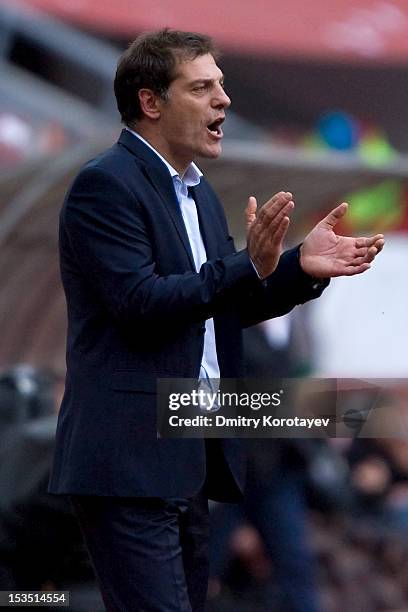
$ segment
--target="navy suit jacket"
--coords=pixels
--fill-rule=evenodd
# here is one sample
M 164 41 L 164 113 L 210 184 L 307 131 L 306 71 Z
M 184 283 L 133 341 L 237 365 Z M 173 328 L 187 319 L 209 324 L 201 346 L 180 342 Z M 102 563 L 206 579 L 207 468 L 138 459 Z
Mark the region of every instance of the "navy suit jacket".
M 58 420 L 55 459 L 49 489 L 54 493 L 133 496 L 188 497 L 200 489 L 211 466 L 209 454 L 214 453 L 215 475 L 209 495 L 215 498 L 232 499 L 242 486 L 244 470 L 243 454 L 236 439 L 209 443 L 206 462 L 205 442 L 201 439 L 156 439 L 156 381 L 158 377 L 198 378 L 203 349 L 206 318 L 214 317 L 217 351 L 221 376 L 233 378 L 243 376 L 242 327 L 285 313 L 298 304 L 321 294 L 322 288 L 314 288 L 310 277 L 301 271 L 296 248 L 282 255 L 277 269 L 264 284 L 258 280 L 246 250 L 236 253 L 220 203 L 204 177 L 193 191 L 208 259 L 197 274 L 170 173 L 157 155 L 125 129 L 114 146 L 84 166 L 75 180 L 65 200 L 60 217 L 60 263 L 68 311 L 67 368 L 66 389 Z M 230 486 L 221 480 L 230 477 Z

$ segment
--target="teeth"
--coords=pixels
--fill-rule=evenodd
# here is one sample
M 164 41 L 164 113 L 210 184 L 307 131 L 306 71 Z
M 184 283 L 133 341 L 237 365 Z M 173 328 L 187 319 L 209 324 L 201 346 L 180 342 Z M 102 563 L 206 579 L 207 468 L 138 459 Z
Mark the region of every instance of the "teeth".
M 211 134 L 215 136 L 220 137 L 223 135 L 221 128 L 221 125 L 222 121 L 216 121 L 209 125 L 208 124 L 207 128 L 210 133 Z M 213 127 L 210 126 L 212 125 Z
M 220 127 L 217 125 L 216 127 L 212 129 L 209 127 L 206 128 L 210 131 L 209 132 L 215 135 L 219 135 L 220 133 Z

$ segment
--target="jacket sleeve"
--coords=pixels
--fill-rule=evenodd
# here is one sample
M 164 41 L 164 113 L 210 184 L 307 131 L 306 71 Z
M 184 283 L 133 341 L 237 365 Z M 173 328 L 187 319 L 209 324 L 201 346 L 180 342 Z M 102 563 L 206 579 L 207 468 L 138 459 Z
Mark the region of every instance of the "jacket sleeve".
M 300 265 L 300 245 L 283 253 L 280 258 L 276 270 L 266 279 L 261 281 L 256 274 L 240 283 L 239 287 L 230 293 L 227 307 L 238 312 L 242 327 L 248 327 L 268 319 L 286 314 L 296 306 L 320 296 L 329 283 L 329 279 L 318 281 L 303 271 Z M 212 188 L 204 179 L 203 182 L 212 201 L 216 207 L 216 214 L 220 221 L 226 234 L 228 233 L 227 221 L 222 206 Z M 231 239 L 232 249 L 234 249 L 232 237 Z
M 304 272 L 300 266 L 299 255 L 299 246 L 284 252 L 281 256 L 276 270 L 265 281 L 255 280 L 249 281 L 247 291 L 243 293 L 240 300 L 236 300 L 239 305 L 242 326 L 247 327 L 271 318 L 284 315 L 298 305 L 320 296 L 329 283 L 329 279 L 319 281 Z

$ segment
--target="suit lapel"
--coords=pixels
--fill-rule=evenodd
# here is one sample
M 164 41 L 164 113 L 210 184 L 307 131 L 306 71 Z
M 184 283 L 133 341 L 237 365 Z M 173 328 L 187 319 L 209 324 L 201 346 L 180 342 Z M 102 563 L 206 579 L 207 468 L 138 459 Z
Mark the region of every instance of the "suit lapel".
M 167 209 L 189 259 L 191 267 L 195 272 L 195 265 L 187 233 L 174 188 L 173 181 L 167 168 L 156 154 L 140 140 L 127 130 L 123 130 L 119 139 L 119 143 L 123 145 L 132 153 L 144 162 L 142 170 L 148 180 L 159 195 Z
M 151 166 L 145 166 L 144 170 L 148 179 L 160 196 L 169 213 L 188 256 L 192 268 L 195 272 L 195 267 L 194 260 L 184 222 L 174 188 L 173 182 L 167 168 L 162 164 L 162 168 L 158 168 Z

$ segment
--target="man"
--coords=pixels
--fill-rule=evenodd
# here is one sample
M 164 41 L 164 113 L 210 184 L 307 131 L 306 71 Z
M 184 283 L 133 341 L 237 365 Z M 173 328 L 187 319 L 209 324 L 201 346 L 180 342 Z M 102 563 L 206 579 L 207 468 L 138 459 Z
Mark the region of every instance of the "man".
M 199 34 L 165 30 L 140 36 L 119 59 L 114 91 L 125 127 L 117 144 L 86 165 L 75 180 L 62 209 L 60 233 L 61 269 L 68 307 L 67 381 L 57 429 L 57 446 L 50 492 L 72 495 L 108 611 L 203 611 L 207 582 L 208 497 L 229 501 L 239 498 L 243 483 L 244 461 L 237 442 L 156 439 L 156 386 L 158 377 L 193 378 L 237 377 L 243 375 L 241 328 L 288 311 L 296 305 L 321 294 L 330 276 L 364 272 L 383 244 L 382 235 L 360 240 L 336 237 L 331 228 L 345 212 L 346 205 L 339 206 L 310 233 L 301 247 L 280 255 L 293 205 L 291 193 L 281 192 L 272 197 L 256 216 L 256 198 L 249 198 L 247 210 L 248 248 L 236 254 L 220 203 L 193 161 L 197 157 L 216 158 L 221 153 L 222 125 L 230 100 L 225 92 L 212 40 Z

